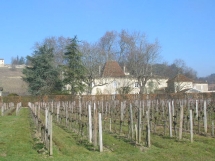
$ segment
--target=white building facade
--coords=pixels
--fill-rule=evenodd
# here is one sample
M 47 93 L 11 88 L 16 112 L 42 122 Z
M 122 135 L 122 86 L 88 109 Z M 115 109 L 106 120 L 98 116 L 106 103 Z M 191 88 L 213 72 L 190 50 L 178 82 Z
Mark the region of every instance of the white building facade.
M 3 67 L 4 65 L 4 59 L 0 59 L 0 67 Z

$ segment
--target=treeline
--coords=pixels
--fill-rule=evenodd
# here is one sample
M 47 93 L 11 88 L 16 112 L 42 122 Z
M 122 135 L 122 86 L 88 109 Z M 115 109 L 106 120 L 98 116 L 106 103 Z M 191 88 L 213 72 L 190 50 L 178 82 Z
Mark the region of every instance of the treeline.
M 102 85 L 101 82 L 95 81 L 99 76 L 101 79 L 102 68 L 107 61 L 113 60 L 118 62 L 123 69 L 130 73 L 133 77 L 137 79 L 140 89 L 140 93 L 144 93 L 146 82 L 153 77 L 158 76 L 171 78 L 180 73 L 185 75 L 190 78 L 195 79 L 197 78 L 197 74 L 195 70 L 187 66 L 183 60 L 177 59 L 171 64 L 160 62 L 161 58 L 160 51 L 161 47 L 158 41 L 149 42 L 145 34 L 138 32 L 130 32 L 123 30 L 121 32 L 111 31 L 106 32 L 97 42 L 92 43 L 78 40 L 77 37 L 72 38 L 58 37 L 50 37 L 43 40 L 43 42 L 35 42 L 33 56 L 27 56 L 26 63 L 27 61 L 30 66 L 23 70 L 25 76 L 24 80 L 29 83 L 29 90 L 31 94 L 38 95 L 58 91 L 64 86 L 69 84 L 69 92 L 75 94 L 86 91 L 90 95 L 94 87 Z
M 28 64 L 28 60 L 22 56 L 20 58 L 17 54 L 17 57 L 12 57 L 11 60 L 11 65 L 21 65 L 26 64 L 27 65 Z
M 192 80 L 196 80 L 198 79 L 197 74 L 197 72 L 193 69 L 190 67 L 188 67 L 184 61 L 180 59 L 176 59 L 172 64 L 165 63 L 159 64 L 155 64 L 154 67 L 154 73 L 157 75 L 169 78 L 173 78 L 174 77 L 178 74 L 182 74 L 189 78 L 194 79 Z
M 213 74 L 212 74 L 208 76 L 204 77 L 200 77 L 199 80 L 204 81 L 206 81 L 210 84 L 215 84 L 215 73 Z

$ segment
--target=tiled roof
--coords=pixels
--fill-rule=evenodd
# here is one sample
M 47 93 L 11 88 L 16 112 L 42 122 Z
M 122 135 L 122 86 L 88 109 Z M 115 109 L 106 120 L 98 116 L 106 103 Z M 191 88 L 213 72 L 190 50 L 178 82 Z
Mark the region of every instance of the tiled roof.
M 171 81 L 176 82 L 193 82 L 193 80 L 189 78 L 188 78 L 185 76 L 181 74 L 179 74 L 173 78 L 168 80 L 167 82 L 173 82 Z
M 114 61 L 109 61 L 105 63 L 102 75 L 104 77 L 124 77 L 125 75 L 122 69 L 119 65 L 118 62 Z

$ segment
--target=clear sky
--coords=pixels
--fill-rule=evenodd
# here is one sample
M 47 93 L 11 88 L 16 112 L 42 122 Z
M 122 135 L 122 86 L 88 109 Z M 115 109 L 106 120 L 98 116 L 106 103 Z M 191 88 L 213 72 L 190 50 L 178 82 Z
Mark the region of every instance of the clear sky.
M 89 42 L 95 42 L 108 31 L 114 30 L 119 32 L 123 29 L 127 30 L 131 32 L 136 31 L 145 33 L 150 41 L 158 39 L 162 48 L 161 51 L 162 61 L 166 61 L 170 64 L 176 59 L 181 59 L 185 61 L 187 65 L 196 70 L 199 76 L 206 76 L 215 73 L 215 0 L 127 0 L 0 0 L 0 58 L 4 58 L 6 64 L 11 64 L 11 57 L 21 56 L 25 57 L 33 52 L 32 48 L 35 42 L 40 42 L 47 37 L 56 36 L 72 37 L 76 34 L 80 40 L 85 40 Z

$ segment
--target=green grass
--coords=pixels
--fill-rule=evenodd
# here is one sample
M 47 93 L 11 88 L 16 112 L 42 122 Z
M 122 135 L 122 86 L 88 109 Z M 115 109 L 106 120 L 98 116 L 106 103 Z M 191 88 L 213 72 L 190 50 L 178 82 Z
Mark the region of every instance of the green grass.
M 194 138 L 194 143 L 189 143 L 189 136 L 184 135 L 184 139 L 182 141 L 178 141 L 174 138 L 164 137 L 156 135 L 151 136 L 152 147 L 148 148 L 144 147 L 140 148 L 133 145 L 126 139 L 120 138 L 113 134 L 107 133 L 103 133 L 104 141 L 104 152 L 101 153 L 90 144 L 84 141 L 80 143 L 77 135 L 65 129 L 54 124 L 53 127 L 53 140 L 54 144 L 52 158 L 45 154 L 38 154 L 37 150 L 43 147 L 43 145 L 36 143 L 36 139 L 32 136 L 34 128 L 30 120 L 29 111 L 27 108 L 22 108 L 18 116 L 13 115 L 0 117 L 0 161 L 14 161 L 18 160 L 29 161 L 38 161 L 42 160 L 55 161 L 81 160 L 92 161 L 100 160 L 109 161 L 123 161 L 127 160 L 131 161 L 140 160 L 147 160 L 152 161 L 156 160 L 163 161 L 193 161 L 191 160 L 200 161 L 213 161 L 215 157 L 215 139 L 213 138 L 195 135 Z

